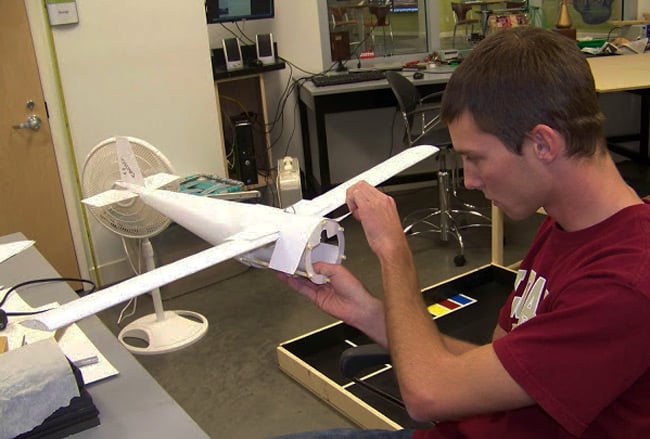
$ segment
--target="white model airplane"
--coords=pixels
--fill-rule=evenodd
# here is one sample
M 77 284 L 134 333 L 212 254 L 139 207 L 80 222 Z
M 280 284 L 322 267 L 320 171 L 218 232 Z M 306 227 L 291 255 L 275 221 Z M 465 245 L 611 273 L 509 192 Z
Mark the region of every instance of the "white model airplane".
M 117 148 L 122 180 L 115 183 L 115 188 L 82 201 L 90 206 L 104 206 L 122 202 L 138 197 L 147 204 L 214 246 L 198 253 L 152 270 L 40 314 L 22 322 L 25 326 L 35 329 L 52 331 L 164 285 L 234 257 L 248 265 L 269 268 L 290 274 L 304 276 L 316 283 L 325 283 L 327 279 L 313 271 L 313 262 L 341 263 L 344 256 L 344 234 L 337 221 L 323 217 L 345 203 L 346 190 L 356 182 L 364 180 L 373 185 L 377 185 L 438 151 L 438 147 L 423 145 L 409 148 L 329 191 L 311 200 L 302 200 L 284 210 L 259 204 L 249 204 L 169 191 L 160 189 L 180 177 L 162 173 L 143 178 L 128 140 L 118 137 Z

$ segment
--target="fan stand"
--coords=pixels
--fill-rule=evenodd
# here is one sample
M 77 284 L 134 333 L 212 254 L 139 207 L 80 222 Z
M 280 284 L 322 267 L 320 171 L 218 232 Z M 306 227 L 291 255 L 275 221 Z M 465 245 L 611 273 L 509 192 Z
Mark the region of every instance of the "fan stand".
M 135 354 L 151 355 L 172 352 L 181 349 L 198 341 L 206 334 L 208 327 L 208 320 L 202 315 L 195 312 L 182 310 L 170 311 L 164 311 L 163 308 L 160 290 L 157 288 L 151 291 L 155 313 L 144 316 L 130 323 L 120 331 L 118 338 L 125 348 Z M 154 261 L 153 248 L 149 239 L 144 239 L 142 244 L 146 268 L 148 271 L 155 268 Z M 147 343 L 146 347 L 132 345 L 128 343 L 127 338 L 140 339 Z

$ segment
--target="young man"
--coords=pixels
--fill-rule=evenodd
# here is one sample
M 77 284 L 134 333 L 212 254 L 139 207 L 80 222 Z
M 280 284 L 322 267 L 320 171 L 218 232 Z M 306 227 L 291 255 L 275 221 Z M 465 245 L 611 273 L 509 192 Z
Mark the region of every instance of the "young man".
M 288 283 L 325 311 L 360 329 L 389 349 L 407 409 L 414 419 L 440 421 L 432 430 L 411 432 L 413 438 L 466 437 L 492 438 L 607 437 L 650 437 L 650 209 L 622 179 L 607 151 L 595 87 L 588 64 L 573 40 L 540 28 L 517 28 L 496 33 L 481 42 L 451 76 L 442 102 L 442 119 L 447 123 L 455 149 L 462 157 L 466 187 L 480 190 L 512 219 L 526 218 L 542 206 L 548 214 L 518 272 L 513 292 L 500 312 L 492 343 L 479 347 L 440 334 L 423 304 L 411 254 L 393 199 L 362 181 L 349 189 L 347 202 L 354 216 L 362 223 L 368 242 L 380 261 L 385 300 L 373 297 L 347 269 L 338 265 L 321 264 L 316 268 L 331 279 L 330 283 L 319 287 L 301 279 L 285 278 Z M 365 432 L 351 432 L 356 438 Z

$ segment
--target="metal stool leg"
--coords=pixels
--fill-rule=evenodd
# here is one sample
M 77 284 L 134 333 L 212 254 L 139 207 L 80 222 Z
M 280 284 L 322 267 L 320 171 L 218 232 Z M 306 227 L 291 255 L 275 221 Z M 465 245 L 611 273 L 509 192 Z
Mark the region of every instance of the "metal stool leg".
M 439 154 L 440 165 L 437 177 L 439 207 L 420 209 L 408 215 L 403 219 L 404 233 L 413 236 L 431 233 L 440 234 L 441 241 L 448 242 L 450 236 L 455 239 L 459 247 L 459 252 L 454 258 L 455 266 L 463 266 L 466 262 L 464 251 L 464 241 L 460 230 L 479 227 L 491 227 L 490 217 L 474 209 L 470 204 L 458 200 L 464 208 L 458 209 L 452 208 L 451 203 L 452 198 L 456 199 L 456 185 L 460 183 L 456 164 L 452 161 L 451 168 L 447 166 L 447 160 L 453 160 L 453 157 L 446 157 L 450 151 L 442 149 Z M 468 217 L 476 218 L 477 222 L 464 222 Z

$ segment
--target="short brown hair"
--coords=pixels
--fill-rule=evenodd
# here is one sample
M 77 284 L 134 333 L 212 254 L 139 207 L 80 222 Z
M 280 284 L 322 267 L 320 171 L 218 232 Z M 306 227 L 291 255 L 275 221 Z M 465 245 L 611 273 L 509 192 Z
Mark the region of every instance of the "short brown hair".
M 441 117 L 445 123 L 453 122 L 465 112 L 469 112 L 480 130 L 496 136 L 512 151 L 519 154 L 525 137 L 537 124 L 545 124 L 560 132 L 567 140 L 567 155 L 572 156 L 592 156 L 597 150 L 606 150 L 603 127 L 604 117 L 600 109 L 593 77 L 588 63 L 575 42 L 555 32 L 533 27 L 519 27 L 496 32 L 478 44 L 453 73 L 446 87 L 442 103 Z

